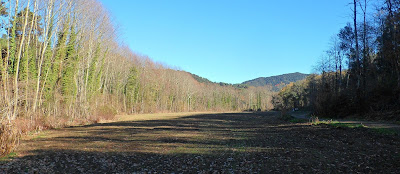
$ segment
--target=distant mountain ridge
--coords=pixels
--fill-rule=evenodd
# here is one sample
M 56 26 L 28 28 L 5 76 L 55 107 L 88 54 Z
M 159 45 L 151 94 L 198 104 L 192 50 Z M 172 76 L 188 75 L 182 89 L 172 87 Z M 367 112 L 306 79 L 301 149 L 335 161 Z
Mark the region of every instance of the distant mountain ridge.
M 291 73 L 273 76 L 267 77 L 260 77 L 252 80 L 246 81 L 241 84 L 243 84 L 251 86 L 264 86 L 269 85 L 273 87 L 272 90 L 274 91 L 278 91 L 288 84 L 292 82 L 294 82 L 305 79 L 310 74 L 305 74 L 297 72 L 293 73 Z
M 200 83 L 217 84 L 221 86 L 231 86 L 235 88 L 248 88 L 248 85 L 242 84 L 233 84 L 221 82 L 213 82 L 208 79 L 189 72 L 186 73 L 188 73 L 197 81 Z
M 257 87 L 260 86 L 268 86 L 266 85 L 272 86 L 272 90 L 274 91 L 278 91 L 288 84 L 292 82 L 294 82 L 305 79 L 310 74 L 305 74 L 297 72 L 267 77 L 261 77 L 251 80 L 249 80 L 239 84 L 232 84 L 220 82 L 213 82 L 206 78 L 198 76 L 198 75 L 187 72 L 197 81 L 201 83 L 210 83 L 217 84 L 221 86 L 232 86 L 236 88 L 246 88 L 249 86 L 253 86 Z

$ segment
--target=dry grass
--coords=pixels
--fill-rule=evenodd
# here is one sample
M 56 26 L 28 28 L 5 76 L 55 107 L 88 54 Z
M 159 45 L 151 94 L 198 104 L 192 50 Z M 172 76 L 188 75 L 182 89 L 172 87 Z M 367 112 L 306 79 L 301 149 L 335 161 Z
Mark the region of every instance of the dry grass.
M 23 137 L 23 141 L 32 141 L 28 147 L 23 145 L 19 148 L 25 151 L 18 154 L 24 155 L 31 154 L 26 152 L 42 148 L 57 150 L 59 149 L 70 150 L 82 150 L 90 152 L 97 152 L 108 151 L 131 152 L 171 153 L 169 151 L 178 147 L 182 148 L 182 144 L 178 142 L 183 139 L 201 141 L 211 137 L 215 137 L 218 135 L 211 135 L 207 133 L 199 134 L 196 129 L 190 131 L 190 127 L 182 132 L 175 132 L 176 127 L 173 125 L 168 126 L 164 125 L 157 125 L 153 126 L 136 124 L 133 129 L 131 124 L 152 121 L 166 121 L 199 115 L 206 115 L 219 114 L 215 112 L 191 112 L 189 113 L 162 113 L 148 114 L 126 115 L 116 115 L 114 120 L 100 120 L 95 124 L 91 125 L 85 124 L 81 124 L 84 126 L 76 126 L 55 130 L 49 130 L 37 132 L 33 132 Z M 129 143 L 123 143 L 131 141 L 144 142 L 147 144 L 133 146 Z M 159 140 L 163 143 L 148 143 L 155 139 Z M 140 135 L 136 132 L 134 135 L 129 134 L 133 131 L 139 131 Z M 174 145 L 170 144 L 175 141 L 179 141 Z M 122 141 L 112 142 L 118 139 L 122 139 Z M 222 139 L 226 137 L 218 137 Z M 129 125 L 124 126 L 125 123 Z
M 4 123 L 0 125 L 0 157 L 6 156 L 7 155 L 14 150 L 14 149 L 18 144 L 20 135 L 21 135 L 19 131 L 18 132 L 14 124 Z

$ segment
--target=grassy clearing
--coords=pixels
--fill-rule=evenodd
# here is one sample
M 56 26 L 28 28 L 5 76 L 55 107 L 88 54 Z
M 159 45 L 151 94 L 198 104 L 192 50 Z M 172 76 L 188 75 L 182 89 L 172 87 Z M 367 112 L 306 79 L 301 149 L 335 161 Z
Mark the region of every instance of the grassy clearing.
M 345 123 L 337 121 L 329 120 L 325 120 L 321 121 L 317 118 L 319 117 L 313 117 L 311 123 L 311 125 L 315 125 L 324 124 L 337 128 L 349 128 L 353 129 L 360 128 L 366 128 L 374 132 L 379 134 L 386 135 L 395 136 L 400 134 L 400 131 L 396 129 L 390 128 L 373 127 L 365 126 L 364 124 L 360 123 Z
M 21 142 L 21 146 L 18 150 L 18 160 L 10 160 L 7 165 L 0 165 L 0 170 L 9 173 L 33 173 L 37 171 L 45 173 L 151 173 L 161 172 L 170 173 L 291 173 L 295 172 L 310 173 L 322 173 L 327 170 L 336 173 L 395 173 L 398 169 L 398 157 L 390 155 L 400 151 L 399 138 L 384 136 L 360 129 L 338 129 L 328 126 L 310 126 L 310 124 L 298 124 L 288 123 L 295 118 L 288 116 L 288 122 L 282 121 L 276 111 L 266 113 L 213 113 L 149 114 L 125 116 L 120 116 L 119 121 L 64 128 L 57 130 L 50 130 L 43 134 L 35 134 Z M 329 123 L 319 120 L 315 124 Z M 347 124 L 336 124 L 336 126 L 350 126 Z M 386 161 L 385 166 L 381 165 L 380 161 Z M 369 156 L 376 156 L 372 160 Z
M 317 125 L 324 124 L 337 128 L 367 128 L 361 123 L 344 123 L 334 120 L 319 120 L 319 118 L 317 117 L 312 117 L 311 120 L 311 125 Z

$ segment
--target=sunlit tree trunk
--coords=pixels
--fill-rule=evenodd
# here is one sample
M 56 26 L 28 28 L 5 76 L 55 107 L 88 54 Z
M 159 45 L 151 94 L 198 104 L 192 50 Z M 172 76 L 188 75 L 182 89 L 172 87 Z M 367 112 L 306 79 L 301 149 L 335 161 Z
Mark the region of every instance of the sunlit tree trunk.
M 49 0 L 47 6 L 47 12 L 44 20 L 46 24 L 44 28 L 44 34 L 43 39 L 44 37 L 44 41 L 41 45 L 41 51 L 39 55 L 40 59 L 39 59 L 37 76 L 36 87 L 33 104 L 32 109 L 33 112 L 35 112 L 37 108 L 39 95 L 40 85 L 41 78 L 42 74 L 42 69 L 44 61 L 46 50 L 48 47 L 48 45 L 52 37 L 53 32 L 52 29 L 53 22 L 52 17 L 53 19 L 53 14 L 54 0 Z
M 17 59 L 15 72 L 14 81 L 14 108 L 13 115 L 12 119 L 14 120 L 16 118 L 18 109 L 18 103 L 19 91 L 18 93 L 19 88 L 18 83 L 19 69 L 21 58 L 22 51 L 24 44 L 26 32 L 26 27 L 28 24 L 28 14 L 30 2 L 30 0 L 28 0 L 28 2 L 25 14 L 25 19 L 24 21 L 22 35 L 17 55 Z M 18 0 L 17 0 L 17 4 L 18 4 Z

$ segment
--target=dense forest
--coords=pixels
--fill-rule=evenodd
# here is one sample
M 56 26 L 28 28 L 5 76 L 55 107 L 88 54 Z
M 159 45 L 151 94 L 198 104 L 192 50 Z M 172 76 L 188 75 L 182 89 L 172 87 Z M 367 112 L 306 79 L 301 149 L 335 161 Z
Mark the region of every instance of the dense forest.
M 323 55 L 318 63 L 315 67 L 317 74 L 309 76 L 306 80 L 288 85 L 280 91 L 278 95 L 274 96 L 273 102 L 276 108 L 287 109 L 295 107 L 306 107 L 313 110 L 316 115 L 320 115 L 332 117 L 341 117 L 352 115 L 365 118 L 376 119 L 392 119 L 399 120 L 400 106 L 400 31 L 399 23 L 400 21 L 400 0 L 395 0 L 375 1 L 359 0 L 355 0 L 350 3 L 352 17 L 351 22 L 344 26 L 336 35 L 332 37 L 330 47 Z
M 213 111 L 238 111 L 248 109 L 257 109 L 264 110 L 272 108 L 270 87 L 246 87 L 223 84 L 209 83 L 202 81 L 188 72 L 176 70 L 154 62 L 146 56 L 137 54 L 121 43 L 108 11 L 97 0 L 2 0 L 0 4 L 1 33 L 0 46 L 1 50 L 0 75 L 0 104 L 1 126 L 0 134 L 1 140 L 0 155 L 8 153 L 14 146 L 21 132 L 73 125 L 105 119 L 110 119 L 117 114 L 168 112 Z
M 272 90 L 275 91 L 279 91 L 284 87 L 289 84 L 293 82 L 296 82 L 305 79 L 310 74 L 305 74 L 297 72 L 295 73 L 291 73 L 274 76 L 268 77 L 262 77 L 251 80 L 246 81 L 242 83 L 243 85 L 256 86 L 256 87 L 261 86 L 272 86 Z

